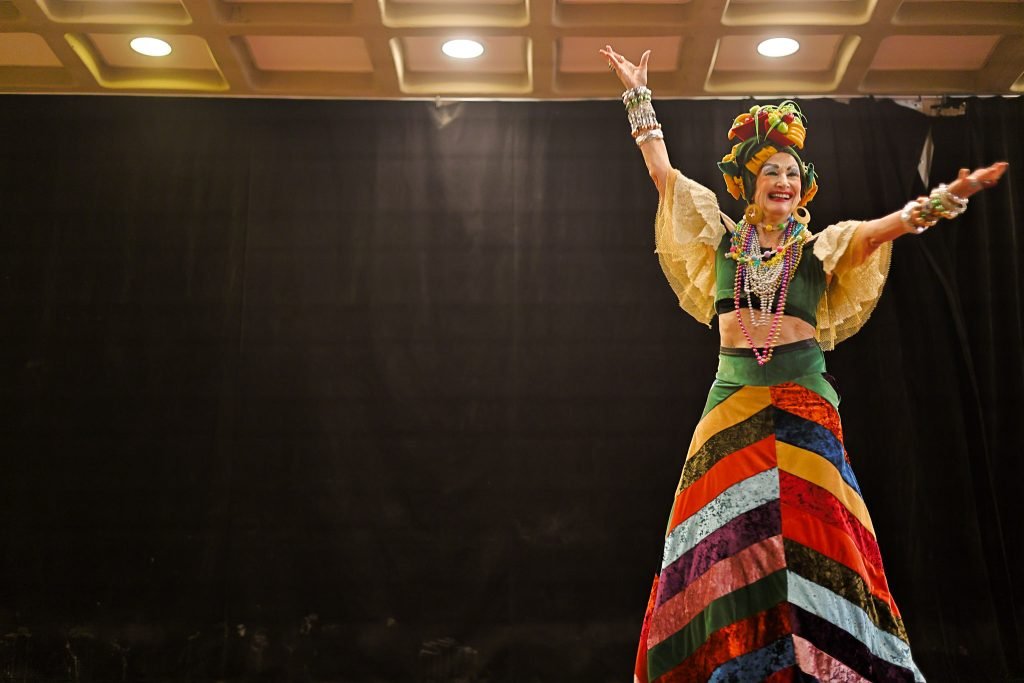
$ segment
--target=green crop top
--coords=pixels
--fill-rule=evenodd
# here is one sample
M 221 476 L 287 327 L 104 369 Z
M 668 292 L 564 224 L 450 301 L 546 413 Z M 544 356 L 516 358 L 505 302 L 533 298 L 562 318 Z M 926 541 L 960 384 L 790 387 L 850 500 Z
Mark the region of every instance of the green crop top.
M 682 308 L 700 322 L 709 326 L 715 314 L 733 308 L 734 261 L 725 258 L 729 244 L 728 233 L 736 226 L 719 208 L 717 198 L 712 191 L 674 170 L 667 177 L 655 221 L 655 247 L 661 267 Z M 815 325 L 815 338 L 824 350 L 830 349 L 859 330 L 874 310 L 886 281 L 891 255 L 891 242 L 884 243 L 862 262 L 849 264 L 843 258 L 861 222 L 844 220 L 815 233 L 813 244 L 805 246 L 800 264 L 787 292 L 786 313 Z
M 817 326 L 816 312 L 822 296 L 826 288 L 826 277 L 822 263 L 814 254 L 809 246 L 804 248 L 796 273 L 789 284 L 784 314 L 797 317 L 813 326 Z M 726 257 L 730 247 L 730 236 L 727 232 L 723 237 L 717 249 L 715 259 L 716 290 L 715 301 L 715 310 L 719 315 L 735 310 L 734 285 L 736 270 L 736 262 Z M 778 297 L 781 293 L 781 286 L 776 295 L 776 302 L 772 303 L 771 310 L 775 310 Z M 746 305 L 746 294 L 741 292 L 741 305 Z M 755 296 L 754 307 L 761 305 Z

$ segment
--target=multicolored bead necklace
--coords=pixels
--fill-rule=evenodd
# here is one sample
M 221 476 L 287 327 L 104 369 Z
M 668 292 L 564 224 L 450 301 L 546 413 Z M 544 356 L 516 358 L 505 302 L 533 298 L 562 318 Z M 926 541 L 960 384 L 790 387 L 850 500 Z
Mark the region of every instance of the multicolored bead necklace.
M 725 256 L 736 261 L 736 271 L 734 283 L 734 308 L 741 329 L 760 367 L 766 364 L 772 359 L 775 343 L 781 330 L 781 320 L 784 313 L 789 284 L 796 271 L 802 256 L 803 245 L 808 234 L 805 225 L 790 217 L 783 229 L 783 233 L 778 246 L 769 250 L 762 249 L 758 235 L 757 226 L 741 220 L 731 238 L 730 250 Z M 760 327 L 771 323 L 766 343 L 763 349 L 757 347 L 742 318 L 741 291 L 746 294 L 752 326 Z M 781 289 L 774 315 L 770 309 L 780 285 Z M 754 310 L 753 294 L 760 299 L 760 310 Z

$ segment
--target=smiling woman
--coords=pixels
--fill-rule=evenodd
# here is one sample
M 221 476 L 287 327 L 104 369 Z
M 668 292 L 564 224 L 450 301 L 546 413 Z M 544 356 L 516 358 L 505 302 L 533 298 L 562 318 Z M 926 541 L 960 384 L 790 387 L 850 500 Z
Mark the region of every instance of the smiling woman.
M 956 179 L 887 216 L 869 221 L 845 221 L 812 233 L 808 205 L 819 189 L 813 165 L 800 159 L 806 136 L 805 119 L 795 102 L 756 106 L 734 118 L 727 136 L 734 144 L 718 165 L 730 194 L 748 205 L 737 223 L 720 211 L 715 194 L 672 167 L 647 86 L 648 50 L 635 65 L 608 46 L 600 51 L 627 89 L 623 96 L 634 137 L 661 196 L 655 226 L 656 252 L 681 308 L 708 326 L 717 314 L 721 345 L 716 376 L 689 448 L 670 514 L 662 554 L 643 625 L 634 678 L 637 683 L 680 681 L 924 681 L 912 655 L 904 623 L 889 589 L 873 525 L 843 441 L 838 394 L 825 368 L 824 352 L 859 331 L 873 311 L 888 274 L 892 241 L 904 234 L 919 234 L 943 218 L 954 218 L 966 209 L 968 197 L 1000 180 L 1007 164 L 961 171 Z

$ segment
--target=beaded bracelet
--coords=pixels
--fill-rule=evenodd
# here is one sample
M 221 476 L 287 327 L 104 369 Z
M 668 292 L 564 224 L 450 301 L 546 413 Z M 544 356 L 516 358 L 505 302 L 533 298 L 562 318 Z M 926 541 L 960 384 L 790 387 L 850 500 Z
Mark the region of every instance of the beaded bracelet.
M 628 121 L 630 125 L 632 137 L 636 140 L 638 145 L 655 138 L 663 139 L 663 135 L 660 131 L 661 127 L 657 119 L 651 100 L 651 90 L 645 86 L 639 86 L 626 90 L 622 95 L 622 100 L 627 112 Z M 655 131 L 659 132 L 655 135 L 647 135 Z
M 969 199 L 953 194 L 946 184 L 941 184 L 931 191 L 928 197 L 920 201 L 912 200 L 906 204 L 900 214 L 901 222 L 910 230 L 916 234 L 920 234 L 936 224 L 940 218 L 950 219 L 955 218 L 965 212 Z M 917 217 L 911 217 L 916 209 Z
M 645 86 L 637 86 L 627 90 L 622 95 L 623 104 L 629 109 L 630 107 L 630 102 L 639 98 L 645 98 L 649 102 L 651 98 L 651 90 Z
M 931 192 L 929 198 L 933 206 L 943 218 L 950 219 L 955 218 L 965 212 L 969 200 L 958 196 L 952 193 L 946 184 L 941 184 Z

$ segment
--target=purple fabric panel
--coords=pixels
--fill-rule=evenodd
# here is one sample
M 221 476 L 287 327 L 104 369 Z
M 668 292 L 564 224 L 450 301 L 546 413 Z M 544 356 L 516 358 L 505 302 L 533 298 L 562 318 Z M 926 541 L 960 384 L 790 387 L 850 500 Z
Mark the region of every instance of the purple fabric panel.
M 751 545 L 781 533 L 780 501 L 773 500 L 731 520 L 715 531 L 693 548 L 663 570 L 660 578 L 656 606 L 661 605 L 692 583 L 716 563 L 732 556 Z

